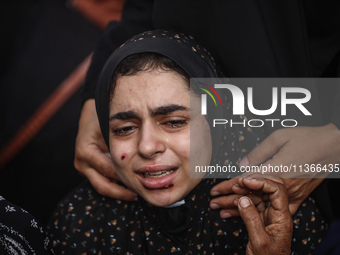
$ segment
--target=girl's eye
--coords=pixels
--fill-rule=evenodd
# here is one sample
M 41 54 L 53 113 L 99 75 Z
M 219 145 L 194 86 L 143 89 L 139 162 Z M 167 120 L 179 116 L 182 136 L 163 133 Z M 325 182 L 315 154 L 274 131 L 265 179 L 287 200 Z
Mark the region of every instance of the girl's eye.
M 114 135 L 121 136 L 127 135 L 135 129 L 137 128 L 132 126 L 128 126 L 126 127 L 114 129 L 113 130 Z
M 183 126 L 187 124 L 187 121 L 185 120 L 172 120 L 167 122 L 164 124 L 172 128 L 178 128 Z

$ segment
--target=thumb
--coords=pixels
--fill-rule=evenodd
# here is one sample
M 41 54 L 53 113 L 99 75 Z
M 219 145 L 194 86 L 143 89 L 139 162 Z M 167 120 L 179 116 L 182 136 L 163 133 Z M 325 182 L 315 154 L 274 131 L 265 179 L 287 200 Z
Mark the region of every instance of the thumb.
M 286 130 L 277 130 L 271 134 L 256 147 L 246 156 L 240 161 L 240 166 L 254 166 L 259 165 L 274 156 L 282 147 L 286 142 L 285 136 L 284 133 Z
M 255 252 L 261 249 L 262 245 L 269 242 L 271 240 L 267 240 L 270 238 L 267 233 L 263 222 L 255 206 L 252 202 L 250 198 L 244 196 L 239 199 L 238 204 L 238 208 L 241 216 L 246 226 L 248 233 L 249 237 L 249 241 L 252 251 Z

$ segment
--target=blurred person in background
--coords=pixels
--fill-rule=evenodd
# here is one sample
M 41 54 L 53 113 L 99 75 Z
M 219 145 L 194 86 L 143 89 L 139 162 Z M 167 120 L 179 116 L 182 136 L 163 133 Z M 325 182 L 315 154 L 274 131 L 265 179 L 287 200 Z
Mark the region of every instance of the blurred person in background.
M 100 35 L 108 20 L 120 20 L 123 0 L 111 1 L 79 0 L 70 1 L 60 0 L 43 1 L 37 0 L 8 0 L 3 2 L 1 7 L 2 46 L 1 56 L 2 62 L 0 92 L 0 108 L 2 112 L 0 131 L 0 148 L 4 148 L 11 138 L 15 137 L 20 129 L 25 128 L 26 122 L 37 109 L 92 51 Z M 0 194 L 6 199 L 30 212 L 44 225 L 56 204 L 69 190 L 80 182 L 82 178 L 74 169 L 73 165 L 74 151 L 74 143 L 77 132 L 78 122 L 81 106 L 81 93 L 78 89 L 62 106 L 38 133 L 16 156 L 0 169 Z

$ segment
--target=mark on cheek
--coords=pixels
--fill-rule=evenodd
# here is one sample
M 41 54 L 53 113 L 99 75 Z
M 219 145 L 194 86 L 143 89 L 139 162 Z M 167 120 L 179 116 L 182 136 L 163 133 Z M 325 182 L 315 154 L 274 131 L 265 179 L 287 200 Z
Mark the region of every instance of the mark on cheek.
M 121 156 L 121 160 L 124 160 L 126 158 L 127 154 L 125 153 L 124 152 Z

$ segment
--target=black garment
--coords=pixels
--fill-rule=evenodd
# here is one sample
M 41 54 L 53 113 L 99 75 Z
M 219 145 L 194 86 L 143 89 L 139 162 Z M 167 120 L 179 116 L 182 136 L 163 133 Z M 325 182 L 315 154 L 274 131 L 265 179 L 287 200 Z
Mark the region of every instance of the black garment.
M 45 229 L 41 225 L 37 219 L 24 209 L 7 201 L 4 197 L 0 196 L 0 254 L 4 255 L 27 254 L 37 254 L 41 255 L 54 254 L 54 253 L 51 247 L 51 242 L 45 233 Z
M 106 60 L 117 47 L 130 37 L 141 32 L 155 28 L 170 29 L 192 35 L 217 57 L 224 73 L 229 77 L 340 77 L 340 62 L 339 58 L 340 42 L 340 2 L 335 0 L 321 1 L 312 0 L 264 1 L 245 0 L 241 1 L 172 1 L 170 5 L 166 0 L 151 1 L 145 0 L 141 1 L 127 0 L 125 5 L 121 23 L 111 22 L 102 37 L 98 45 L 87 77 L 84 94 L 84 99 L 93 97 L 96 84 L 100 71 Z M 323 123 L 328 123 L 332 120 L 340 128 L 340 89 L 322 90 L 324 96 L 321 104 L 328 104 L 334 102 L 333 113 L 325 119 Z M 337 100 L 334 99 L 337 92 Z
M 85 252 L 89 254 L 174 254 L 245 254 L 245 248 L 248 241 L 247 230 L 241 218 L 237 217 L 226 219 L 221 219 L 218 210 L 210 210 L 209 206 L 210 198 L 209 194 L 211 187 L 218 183 L 213 178 L 201 182 L 185 200 L 186 204 L 182 205 L 184 213 L 188 215 L 187 227 L 183 234 L 179 229 L 176 235 L 172 235 L 169 230 L 165 231 L 159 224 L 160 211 L 168 210 L 164 208 L 157 208 L 150 206 L 141 198 L 136 202 L 129 202 L 107 198 L 98 194 L 88 182 L 83 184 L 68 195 L 59 205 L 51 220 L 47 230 L 54 250 L 56 254 L 81 254 Z M 327 226 L 313 199 L 309 197 L 302 204 L 293 218 L 294 229 L 291 249 L 294 255 L 301 255 L 312 254 L 326 232 Z M 175 225 L 177 221 L 171 221 L 168 217 L 168 225 Z M 175 236 L 184 235 L 184 242 Z M 190 209 L 186 213 L 187 205 Z
M 27 1 L 11 1 L 14 11 L 10 8 L 2 8 L 1 12 L 7 12 L 8 19 L 3 21 L 2 25 L 14 35 L 6 34 L 2 37 L 1 42 L 11 42 L 11 48 L 3 48 L 2 52 L 9 53 L 10 61 L 2 59 L 7 68 L 1 80 L 0 91 L 1 124 L 0 129 L 0 146 L 4 146 L 15 133 L 44 101 L 71 72 L 90 54 L 101 31 L 87 21 L 78 13 L 67 6 L 67 2 L 63 0 L 40 1 L 36 0 L 25 0 Z M 74 147 L 81 107 L 80 89 L 71 97 L 38 134 L 5 168 L 0 170 L 0 193 L 10 201 L 24 208 L 34 215 L 44 225 L 50 214 L 60 200 L 73 188 L 83 180 L 73 167 L 74 153 Z M 18 22 L 12 23 L 12 19 L 17 19 L 21 21 L 20 25 L 13 26 Z M 17 12 L 21 14 L 19 17 L 15 16 Z
M 317 255 L 335 255 L 340 254 L 340 246 L 339 242 L 340 230 L 340 222 L 338 221 L 334 221 L 330 227 L 328 232 L 325 238 L 320 245 L 317 250 L 314 254 Z

